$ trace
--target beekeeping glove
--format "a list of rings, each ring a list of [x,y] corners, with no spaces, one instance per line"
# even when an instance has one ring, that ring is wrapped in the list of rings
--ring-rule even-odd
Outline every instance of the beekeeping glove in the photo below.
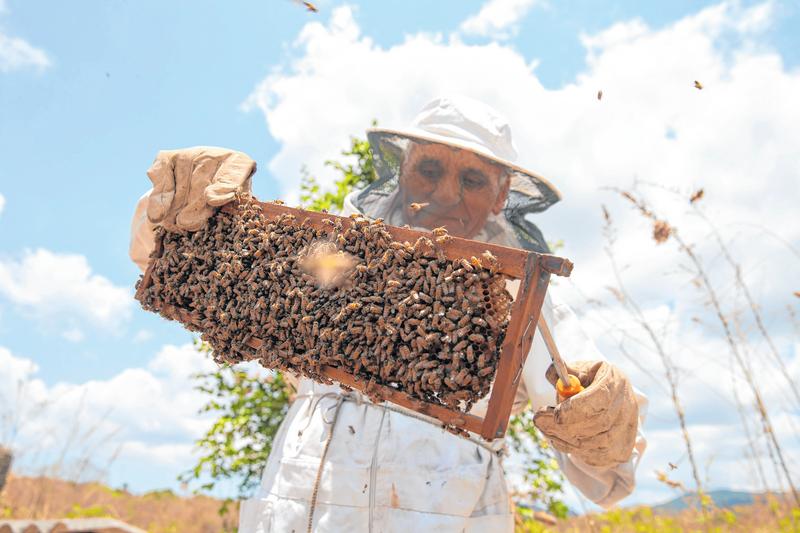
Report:
[[[569,372],[577,377],[585,389],[555,406],[550,406],[539,409],[534,416],[534,423],[559,451],[570,454],[595,467],[610,468],[629,460],[635,443],[638,421],[638,407],[632,386],[626,376],[616,366],[604,361],[582,361],[569,364]],[[547,378],[554,386],[558,377],[552,364],[546,372]]]
[[[153,190],[148,200],[147,215],[149,221],[171,231],[193,231],[199,229],[214,212],[216,208],[234,199],[237,194],[251,194],[251,177],[256,168],[255,162],[244,153],[217,147],[198,146],[184,149],[159,151],[147,174],[153,184]]]

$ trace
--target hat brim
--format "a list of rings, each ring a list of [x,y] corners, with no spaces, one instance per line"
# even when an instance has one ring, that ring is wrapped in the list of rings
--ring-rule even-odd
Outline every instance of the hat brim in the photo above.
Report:
[[[410,130],[397,130],[382,128],[369,128],[366,133],[374,156],[382,158],[387,167],[394,166],[393,161],[385,161],[387,157],[392,159],[402,157],[397,151],[399,147],[393,142],[389,142],[391,138],[399,138],[417,142],[439,143],[457,149],[466,150],[510,170],[511,181],[509,195],[513,197],[521,195],[528,198],[523,202],[513,202],[517,205],[526,204],[525,212],[542,212],[563,198],[557,188],[548,180],[541,175],[519,166],[510,161],[495,156],[479,145],[470,142],[425,132]]]

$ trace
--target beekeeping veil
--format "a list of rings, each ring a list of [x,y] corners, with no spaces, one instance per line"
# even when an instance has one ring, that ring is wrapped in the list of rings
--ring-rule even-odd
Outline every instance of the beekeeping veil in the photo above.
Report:
[[[560,192],[544,178],[513,163],[517,156],[508,123],[489,107],[477,101],[462,96],[438,98],[428,103],[416,117],[410,128],[399,130],[374,128],[367,131],[378,179],[354,197],[355,209],[373,218],[383,218],[387,224],[401,226],[407,223],[399,192],[400,183],[399,176],[403,161],[412,143],[439,143],[456,148],[468,150],[506,169],[510,180],[509,196],[500,215],[490,214],[483,228],[473,239],[547,253],[549,249],[541,232],[535,224],[525,218],[529,214],[543,211],[560,200]]]

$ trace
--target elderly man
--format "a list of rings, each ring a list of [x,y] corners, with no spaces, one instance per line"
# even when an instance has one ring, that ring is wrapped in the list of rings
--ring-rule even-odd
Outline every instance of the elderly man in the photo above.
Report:
[[[389,403],[374,404],[361,395],[300,378],[297,395],[275,439],[258,494],[241,505],[240,532],[341,531],[493,531],[513,531],[513,511],[502,465],[503,441],[486,442],[475,435],[461,438],[443,430],[438,422]],[[547,252],[542,234],[524,215],[544,210],[561,198],[556,189],[543,178],[514,164],[515,153],[508,124],[487,106],[465,97],[439,98],[425,106],[409,128],[401,130],[373,129],[368,134],[380,179],[364,190],[351,193],[345,200],[343,215],[359,212],[392,224],[431,229],[443,226],[456,236]],[[609,507],[634,490],[634,469],[646,445],[640,429],[647,401],[615,366],[605,362],[568,307],[558,302],[554,287],[541,310],[572,369],[586,390],[557,405],[552,383],[555,378],[543,340],[536,336],[525,366],[514,406],[516,413],[530,406],[536,411],[535,424],[552,442],[557,460],[568,480],[596,504]],[[244,153],[202,147],[160,153],[148,173],[155,187],[140,200],[134,217],[131,256],[143,269],[152,246],[152,227],[192,231],[200,227],[216,208],[249,189],[255,165]],[[487,407],[485,399],[474,406],[472,413],[482,415]]]

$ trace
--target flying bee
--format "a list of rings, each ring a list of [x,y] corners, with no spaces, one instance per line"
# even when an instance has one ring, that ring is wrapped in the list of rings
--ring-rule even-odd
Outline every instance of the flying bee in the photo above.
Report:
[[[598,101],[602,99],[603,93],[602,89],[597,92],[597,99]]]
[[[409,208],[414,214],[431,204],[427,203],[416,203],[412,202],[409,206]]]
[[[700,81],[695,80],[694,83],[694,87],[699,90],[701,90],[704,88]]]
[[[306,9],[306,10],[310,12],[316,13],[318,12],[318,8],[311,2],[306,0],[294,0],[296,4],[303,5]]]

